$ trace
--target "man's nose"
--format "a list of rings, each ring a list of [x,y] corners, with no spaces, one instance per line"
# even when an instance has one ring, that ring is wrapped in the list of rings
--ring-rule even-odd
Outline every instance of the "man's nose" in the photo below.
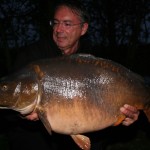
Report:
[[[58,32],[62,31],[63,29],[64,31],[64,27],[63,23],[59,23],[55,26],[55,30]]]

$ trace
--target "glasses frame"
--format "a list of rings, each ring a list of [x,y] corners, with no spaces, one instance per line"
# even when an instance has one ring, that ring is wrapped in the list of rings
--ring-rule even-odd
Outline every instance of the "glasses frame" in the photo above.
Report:
[[[55,24],[56,26],[62,24],[63,27],[66,28],[70,28],[74,26],[80,25],[85,23],[86,22],[82,22],[75,24],[70,23],[63,21],[60,22],[59,20],[58,23],[54,23],[54,20],[50,20],[49,23],[50,26],[54,28]]]

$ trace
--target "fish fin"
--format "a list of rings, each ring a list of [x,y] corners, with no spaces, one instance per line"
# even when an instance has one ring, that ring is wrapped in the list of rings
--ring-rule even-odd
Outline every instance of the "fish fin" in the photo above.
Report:
[[[72,138],[79,147],[84,150],[90,150],[91,146],[91,144],[90,139],[86,136],[78,134],[79,135],[71,135]]]
[[[46,114],[45,116],[45,112],[37,111],[39,118],[43,124],[50,135],[52,134],[52,131],[51,126],[48,120],[47,119]]]
[[[38,76],[39,79],[41,80],[44,75],[44,73],[43,73],[38,65],[35,65],[33,66],[34,70]]]
[[[125,115],[121,114],[120,114],[117,119],[117,120],[113,125],[113,126],[117,126],[125,119]]]

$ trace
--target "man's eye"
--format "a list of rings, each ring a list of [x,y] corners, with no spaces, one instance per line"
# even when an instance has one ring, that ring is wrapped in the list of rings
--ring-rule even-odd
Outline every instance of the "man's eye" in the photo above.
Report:
[[[58,25],[60,23],[56,22],[53,22],[53,25]]]
[[[7,91],[8,90],[8,86],[7,85],[3,85],[2,88],[3,91]]]
[[[65,23],[63,24],[67,27],[71,26],[71,24],[69,23]]]

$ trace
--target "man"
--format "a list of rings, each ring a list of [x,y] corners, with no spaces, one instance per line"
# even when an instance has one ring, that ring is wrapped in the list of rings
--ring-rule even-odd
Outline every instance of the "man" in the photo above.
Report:
[[[80,3],[79,5],[78,2],[76,0],[72,2],[70,1],[68,1],[68,3],[63,2],[57,6],[55,11],[53,23],[53,37],[54,41],[59,49],[60,49],[63,55],[70,55],[77,52],[82,52],[84,51],[80,48],[80,37],[84,35],[87,31],[88,30],[89,18],[87,13],[83,11],[83,10]],[[137,120],[139,114],[136,108],[131,107],[133,106],[126,105],[120,109],[122,113],[123,113],[128,117],[124,120],[123,124],[128,126],[136,120]]]
[[[28,63],[35,60],[42,58],[49,58],[58,56],[63,55],[70,55],[76,53],[89,53],[94,54],[93,50],[88,43],[84,43],[82,38],[87,32],[89,25],[89,17],[82,7],[82,5],[76,0],[68,0],[68,2],[63,1],[63,3],[61,3],[56,7],[53,20],[50,23],[53,29],[53,39],[57,47],[55,51],[51,48],[53,43],[49,43],[52,42],[45,39],[38,43],[31,45],[26,48],[21,50],[17,58],[17,55],[15,61],[16,66],[13,68],[19,68]],[[30,150],[36,148],[47,150],[51,149],[52,150],[59,150],[64,148],[66,150],[74,150],[79,149],[69,136],[53,134],[52,136],[49,135],[41,123],[37,122],[33,122],[21,119],[19,121],[17,116],[13,122],[9,123],[9,129],[11,125],[12,129],[8,131],[8,136],[11,150],[20,150],[18,149],[26,150],[26,149]],[[138,119],[139,111],[135,108],[126,104],[126,105],[121,108],[120,107],[120,111],[126,115],[126,119],[122,123],[123,125],[128,126],[134,122]],[[92,149],[98,150],[102,149],[102,145],[99,141],[103,140],[103,136],[98,136],[104,131],[100,131],[100,134],[95,133],[89,135],[92,140]],[[30,120],[38,120],[38,115],[34,112],[25,117]],[[106,139],[107,141],[107,136]]]
[[[50,25],[52,26],[53,30],[53,39],[55,43],[63,55],[70,55],[76,53],[89,53],[88,49],[85,49],[84,45],[81,42],[80,38],[84,35],[85,35],[88,29],[89,23],[89,17],[82,7],[82,5],[76,0],[72,1],[70,0],[68,1],[62,1],[64,2],[58,4],[55,10],[54,16],[53,20],[50,21]],[[139,111],[135,108],[126,104],[122,107],[120,109],[121,112],[126,115],[125,119],[122,123],[123,125],[128,126],[134,122],[138,119]],[[38,120],[38,118],[37,114],[33,112],[33,113],[27,116],[26,118],[30,120]],[[98,150],[102,149],[99,145],[99,143],[93,143],[92,147],[95,147],[91,149],[98,149]],[[63,148],[64,148],[62,144],[61,146]],[[71,146],[70,149],[72,149]]]

